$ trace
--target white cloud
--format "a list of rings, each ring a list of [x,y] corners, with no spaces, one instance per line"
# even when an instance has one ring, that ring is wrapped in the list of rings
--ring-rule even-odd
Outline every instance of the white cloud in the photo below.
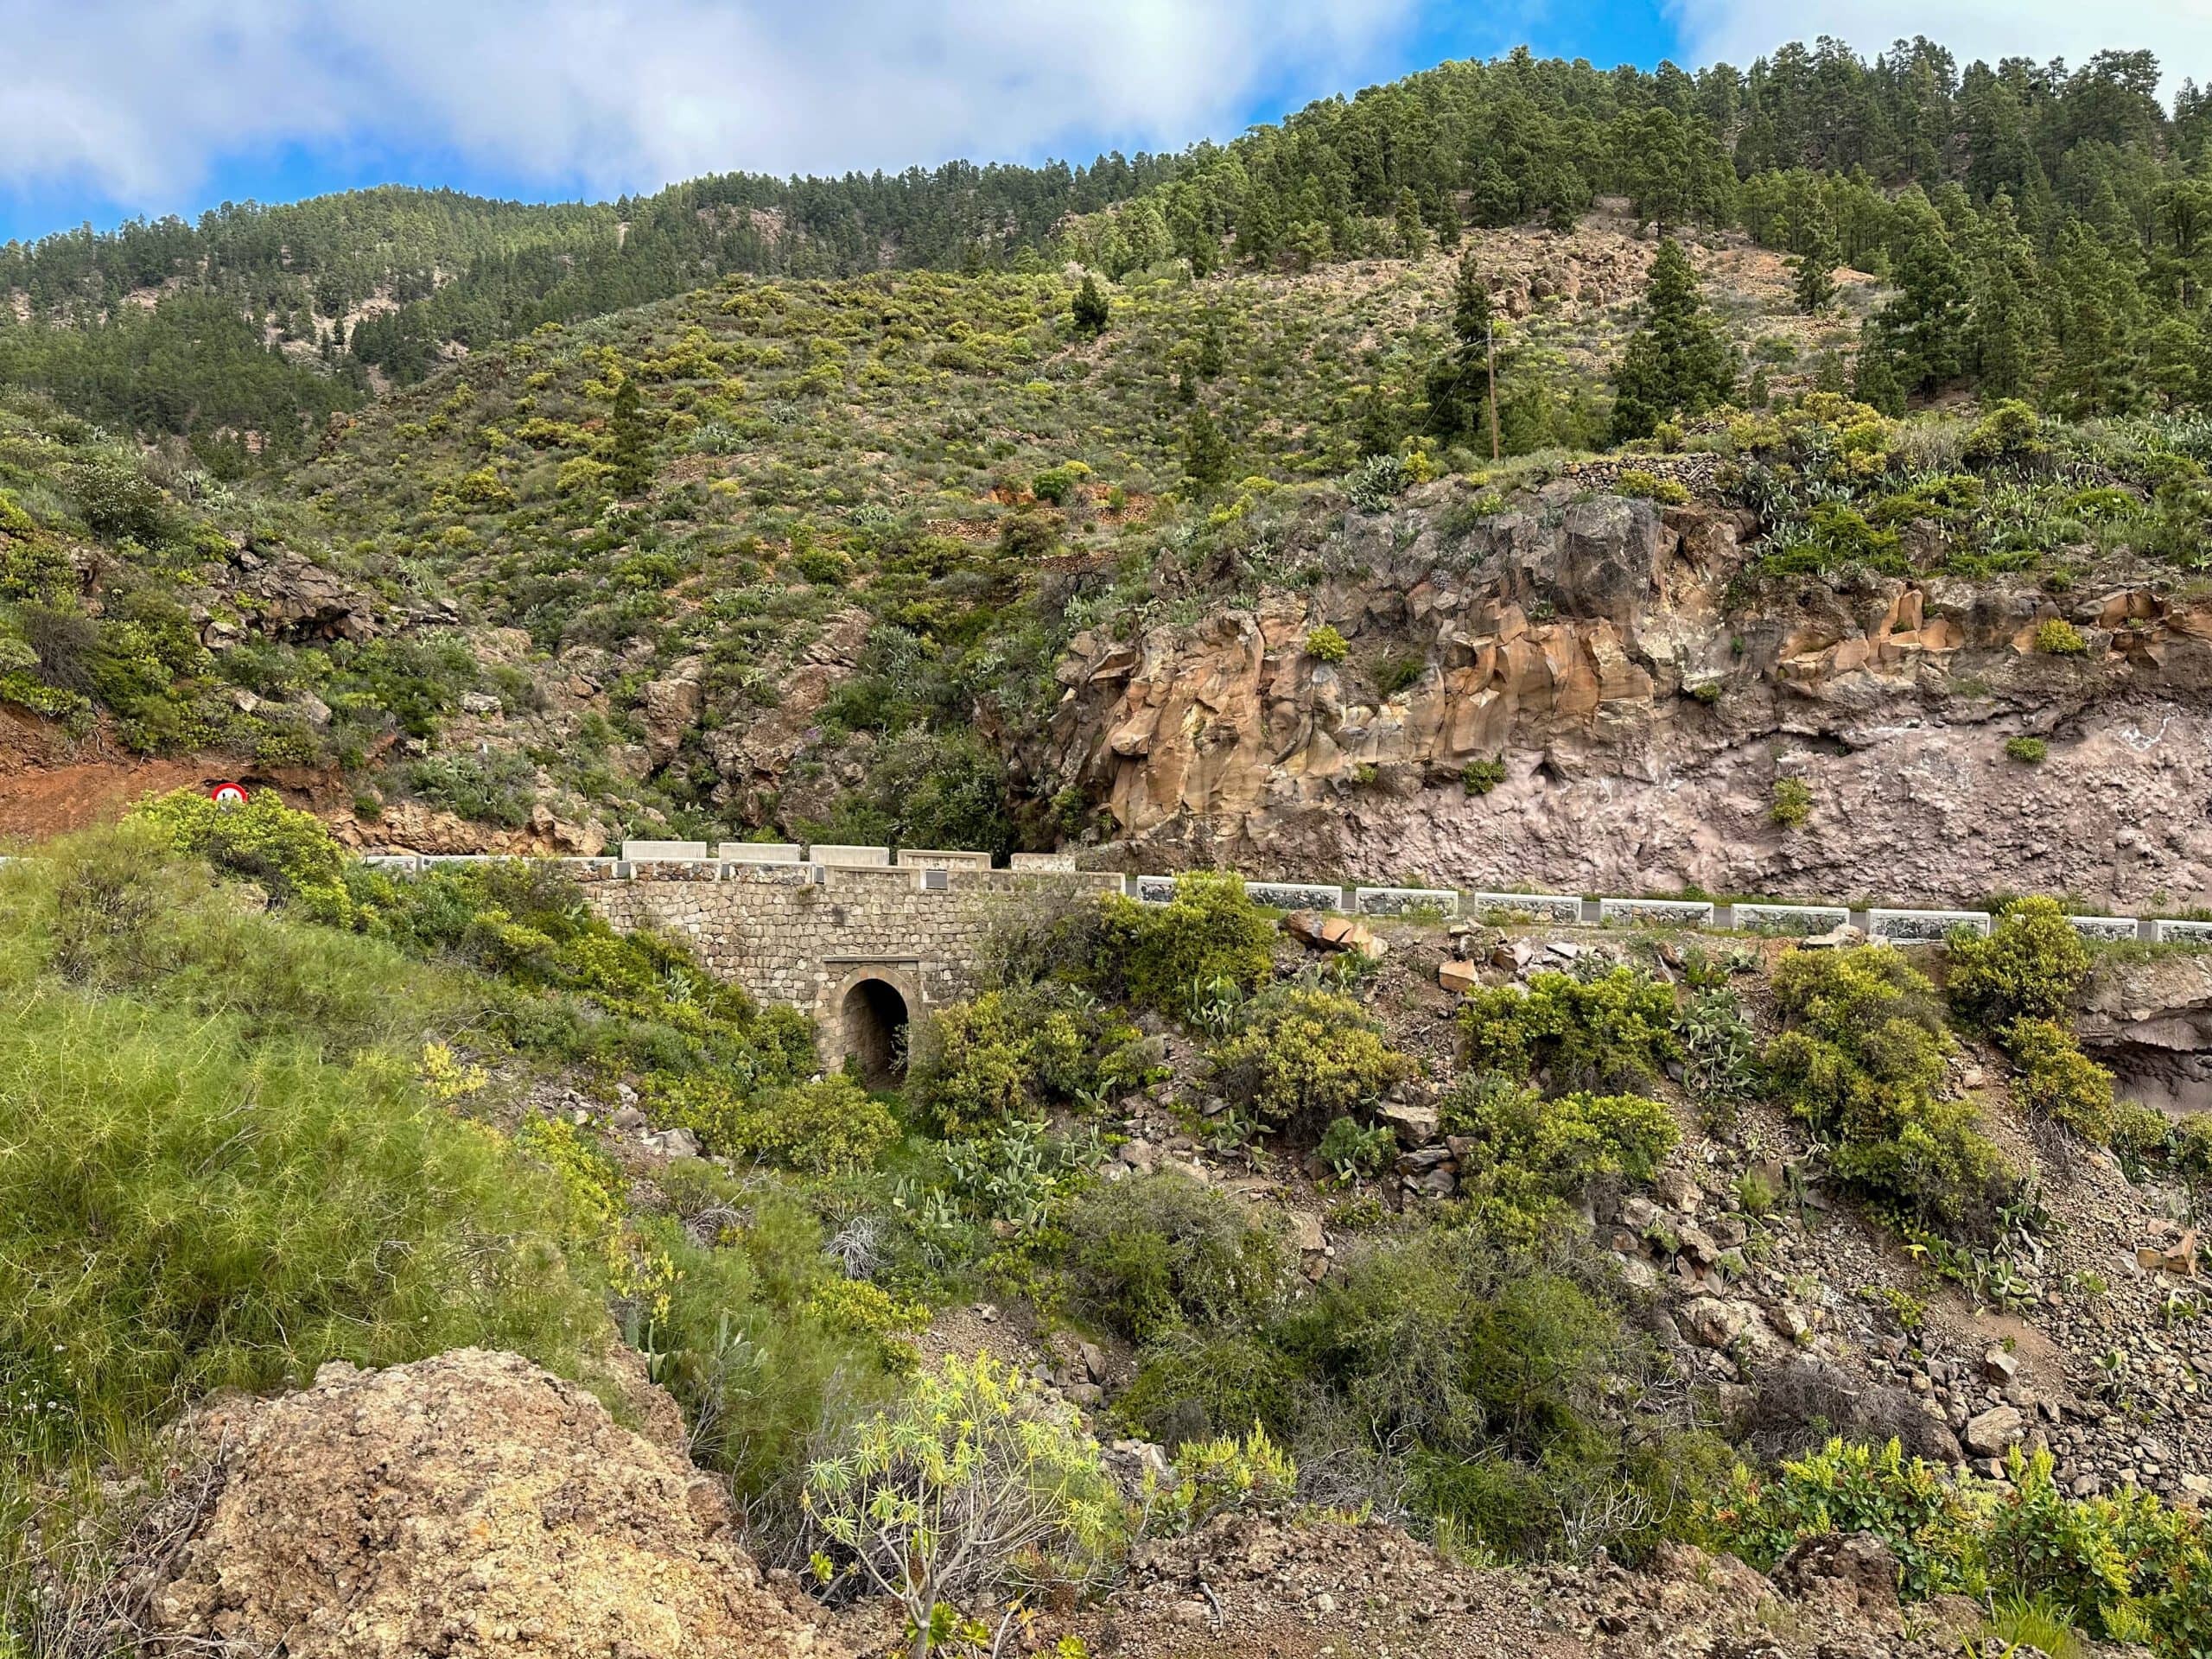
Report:
[[[1744,67],[1787,40],[1810,41],[1827,34],[1867,53],[1883,50],[1897,40],[1923,35],[1951,49],[1961,65],[2017,55],[2044,63],[2056,56],[2076,67],[2101,49],[2153,50],[2162,63],[2169,92],[2184,78],[2212,81],[2212,0],[2120,0],[2119,3],[2092,5],[2075,0],[1797,0],[1783,14],[1759,0],[1669,0],[1684,39],[1683,63],[1701,65],[1722,60]]]
[[[1415,0],[0,0],[8,65],[0,82],[0,185],[81,187],[126,205],[161,204],[202,182],[222,158],[298,144],[321,150],[448,150],[476,168],[525,181],[613,193],[721,169],[823,173],[1077,149],[1099,134],[1133,148],[1177,149],[1197,136],[1231,132],[1255,93],[1287,85],[1300,96],[1360,84],[1412,17]]]

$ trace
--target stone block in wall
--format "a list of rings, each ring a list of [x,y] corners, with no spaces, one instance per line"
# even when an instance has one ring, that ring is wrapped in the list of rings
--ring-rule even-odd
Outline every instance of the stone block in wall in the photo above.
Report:
[[[2068,920],[2077,934],[2083,938],[2102,942],[2133,941],[2139,938],[2139,925],[2134,918],[2101,916],[2069,916]]]
[[[1808,937],[1829,932],[1849,923],[1850,914],[1847,907],[1809,905],[1738,903],[1731,906],[1732,925],[1744,931],[1792,937]]]
[[[883,868],[891,865],[891,852],[889,847],[828,844],[815,844],[810,847],[809,854],[811,862],[828,867],[855,868]]]
[[[989,869],[992,866],[991,854],[983,851],[900,849],[896,856],[896,865],[900,868],[928,869]]]
[[[1010,855],[1009,868],[1017,872],[1056,872],[1074,873],[1077,868],[1075,855],[1065,853],[1028,853],[1018,852]]]
[[[620,861],[610,857],[593,857],[572,856],[558,858],[552,861],[565,874],[577,880],[601,880],[615,879],[626,874]]]
[[[2212,944],[2212,922],[2159,918],[2152,922],[2153,939],[2158,942],[2199,944]]]
[[[1343,887],[1333,884],[1287,881],[1247,881],[1244,887],[1248,897],[1257,905],[1287,911],[1337,911],[1343,908]]]
[[[1583,901],[1579,895],[1537,893],[1477,893],[1465,894],[1465,907],[1471,915],[1525,915],[1554,924],[1574,925],[1581,920]]]
[[[1413,911],[1434,909],[1447,916],[1458,914],[1459,896],[1456,890],[1398,887],[1360,887],[1354,889],[1355,908],[1362,915],[1402,915]]]
[[[705,860],[709,855],[708,845],[705,842],[638,840],[623,842],[620,856],[624,861],[630,862],[691,860]]]
[[[1868,938],[1897,944],[1942,943],[1954,930],[1962,927],[1986,935],[1991,930],[1991,918],[1987,912],[1878,909],[1868,910]]]
[[[1700,927],[1711,925],[1713,917],[1713,904],[1704,900],[1605,898],[1599,900],[1600,920],[1604,923]]]
[[[722,842],[717,846],[715,856],[719,861],[746,863],[796,863],[803,861],[804,849],[800,844],[732,842]]]

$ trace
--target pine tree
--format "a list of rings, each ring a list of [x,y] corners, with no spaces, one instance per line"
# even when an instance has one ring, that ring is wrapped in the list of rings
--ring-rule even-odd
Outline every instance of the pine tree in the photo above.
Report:
[[[1861,330],[1861,341],[1853,372],[1852,394],[1858,400],[1893,418],[1904,414],[1904,396],[1894,363],[1891,346],[1878,327],[1871,322]]]
[[[1417,258],[1427,251],[1429,231],[1421,213],[1419,200],[1410,188],[1401,188],[1395,206],[1395,234],[1399,253],[1408,258]]]
[[[1796,267],[1794,290],[1797,306],[1808,315],[1817,315],[1828,309],[1836,291],[1832,272],[1841,258],[1836,239],[1833,218],[1823,208],[1806,228],[1806,245]]]
[[[1071,314],[1072,324],[1078,334],[1095,340],[1108,329],[1110,320],[1110,306],[1093,275],[1087,271],[1072,302]]]
[[[1875,317],[1900,390],[1907,395],[1931,392],[1959,375],[1963,364],[1966,311],[1963,301],[1963,276],[1947,233],[1929,209],[1911,230],[1894,274],[1900,291]]]
[[[608,481],[615,494],[622,499],[640,495],[649,488],[653,476],[649,434],[636,381],[626,374],[614,392],[608,424],[608,460],[613,469]]]
[[[1201,403],[1193,408],[1185,425],[1182,446],[1185,477],[1194,493],[1205,494],[1219,486],[1229,476],[1233,453],[1229,439],[1205,406]]]
[[[1966,338],[1967,362],[1984,398],[2011,398],[2026,395],[2033,384],[2041,352],[2042,327],[2027,298],[2039,283],[2033,252],[2015,223],[2010,199],[2000,192],[1980,216],[1968,248],[1972,269]]]
[[[1472,249],[1460,259],[1455,276],[1450,322],[1451,343],[1427,377],[1428,429],[1437,436],[1456,440],[1484,429],[1491,387],[1490,357],[1493,319],[1489,291]]]
[[[1353,439],[1359,454],[1363,457],[1393,453],[1398,445],[1399,423],[1381,385],[1370,386],[1360,400]]]
[[[1224,372],[1227,364],[1226,346],[1218,317],[1209,316],[1201,333],[1194,363],[1196,373],[1208,382],[1217,378]]]
[[[1643,301],[1642,321],[1629,342],[1615,375],[1614,437],[1617,442],[1649,436],[1661,422],[1680,415],[1700,415],[1728,399],[1735,385],[1734,355],[1709,313],[1689,261],[1678,244],[1669,238],[1661,241]]]

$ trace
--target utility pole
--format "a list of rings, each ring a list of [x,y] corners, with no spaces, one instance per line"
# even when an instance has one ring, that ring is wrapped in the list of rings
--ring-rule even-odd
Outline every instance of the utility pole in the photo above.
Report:
[[[1488,404],[1493,465],[1499,461],[1499,435],[1496,381],[1495,323],[1492,316],[1486,319]]]

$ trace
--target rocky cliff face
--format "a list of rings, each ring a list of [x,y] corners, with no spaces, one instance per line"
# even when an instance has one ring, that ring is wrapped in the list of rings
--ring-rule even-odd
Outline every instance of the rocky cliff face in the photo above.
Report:
[[[2194,951],[2141,958],[2102,957],[2081,992],[2077,1027],[2084,1048],[2114,1073],[2126,1093],[2149,1104],[2183,1110],[2212,1110],[2212,959]]]
[[[1079,634],[1059,671],[1065,694],[1051,736],[1058,768],[1109,801],[1118,828],[1112,856],[1135,866],[1230,864],[1252,874],[1421,877],[1470,886],[1512,882],[1622,893],[1694,885],[1719,892],[1954,900],[2001,889],[2067,892],[2086,903],[2194,903],[2212,894],[2212,600],[2183,603],[2123,575],[2056,596],[2019,581],[1751,579],[1745,568],[1760,526],[1748,512],[1585,494],[1556,484],[1539,504],[1449,531],[1437,500],[1349,519],[1328,548],[1327,569],[1357,573],[1132,638]],[[1810,822],[1795,831],[1770,819],[1777,781],[1788,776],[1810,790]],[[2087,649],[2061,656],[2037,648],[2039,625],[2063,617]],[[1350,643],[1342,662],[1320,661],[1306,640],[1325,622]],[[1480,794],[1462,781],[1470,762],[1501,762],[1503,780]],[[2007,739],[2045,738],[2041,764],[2007,757]]]

